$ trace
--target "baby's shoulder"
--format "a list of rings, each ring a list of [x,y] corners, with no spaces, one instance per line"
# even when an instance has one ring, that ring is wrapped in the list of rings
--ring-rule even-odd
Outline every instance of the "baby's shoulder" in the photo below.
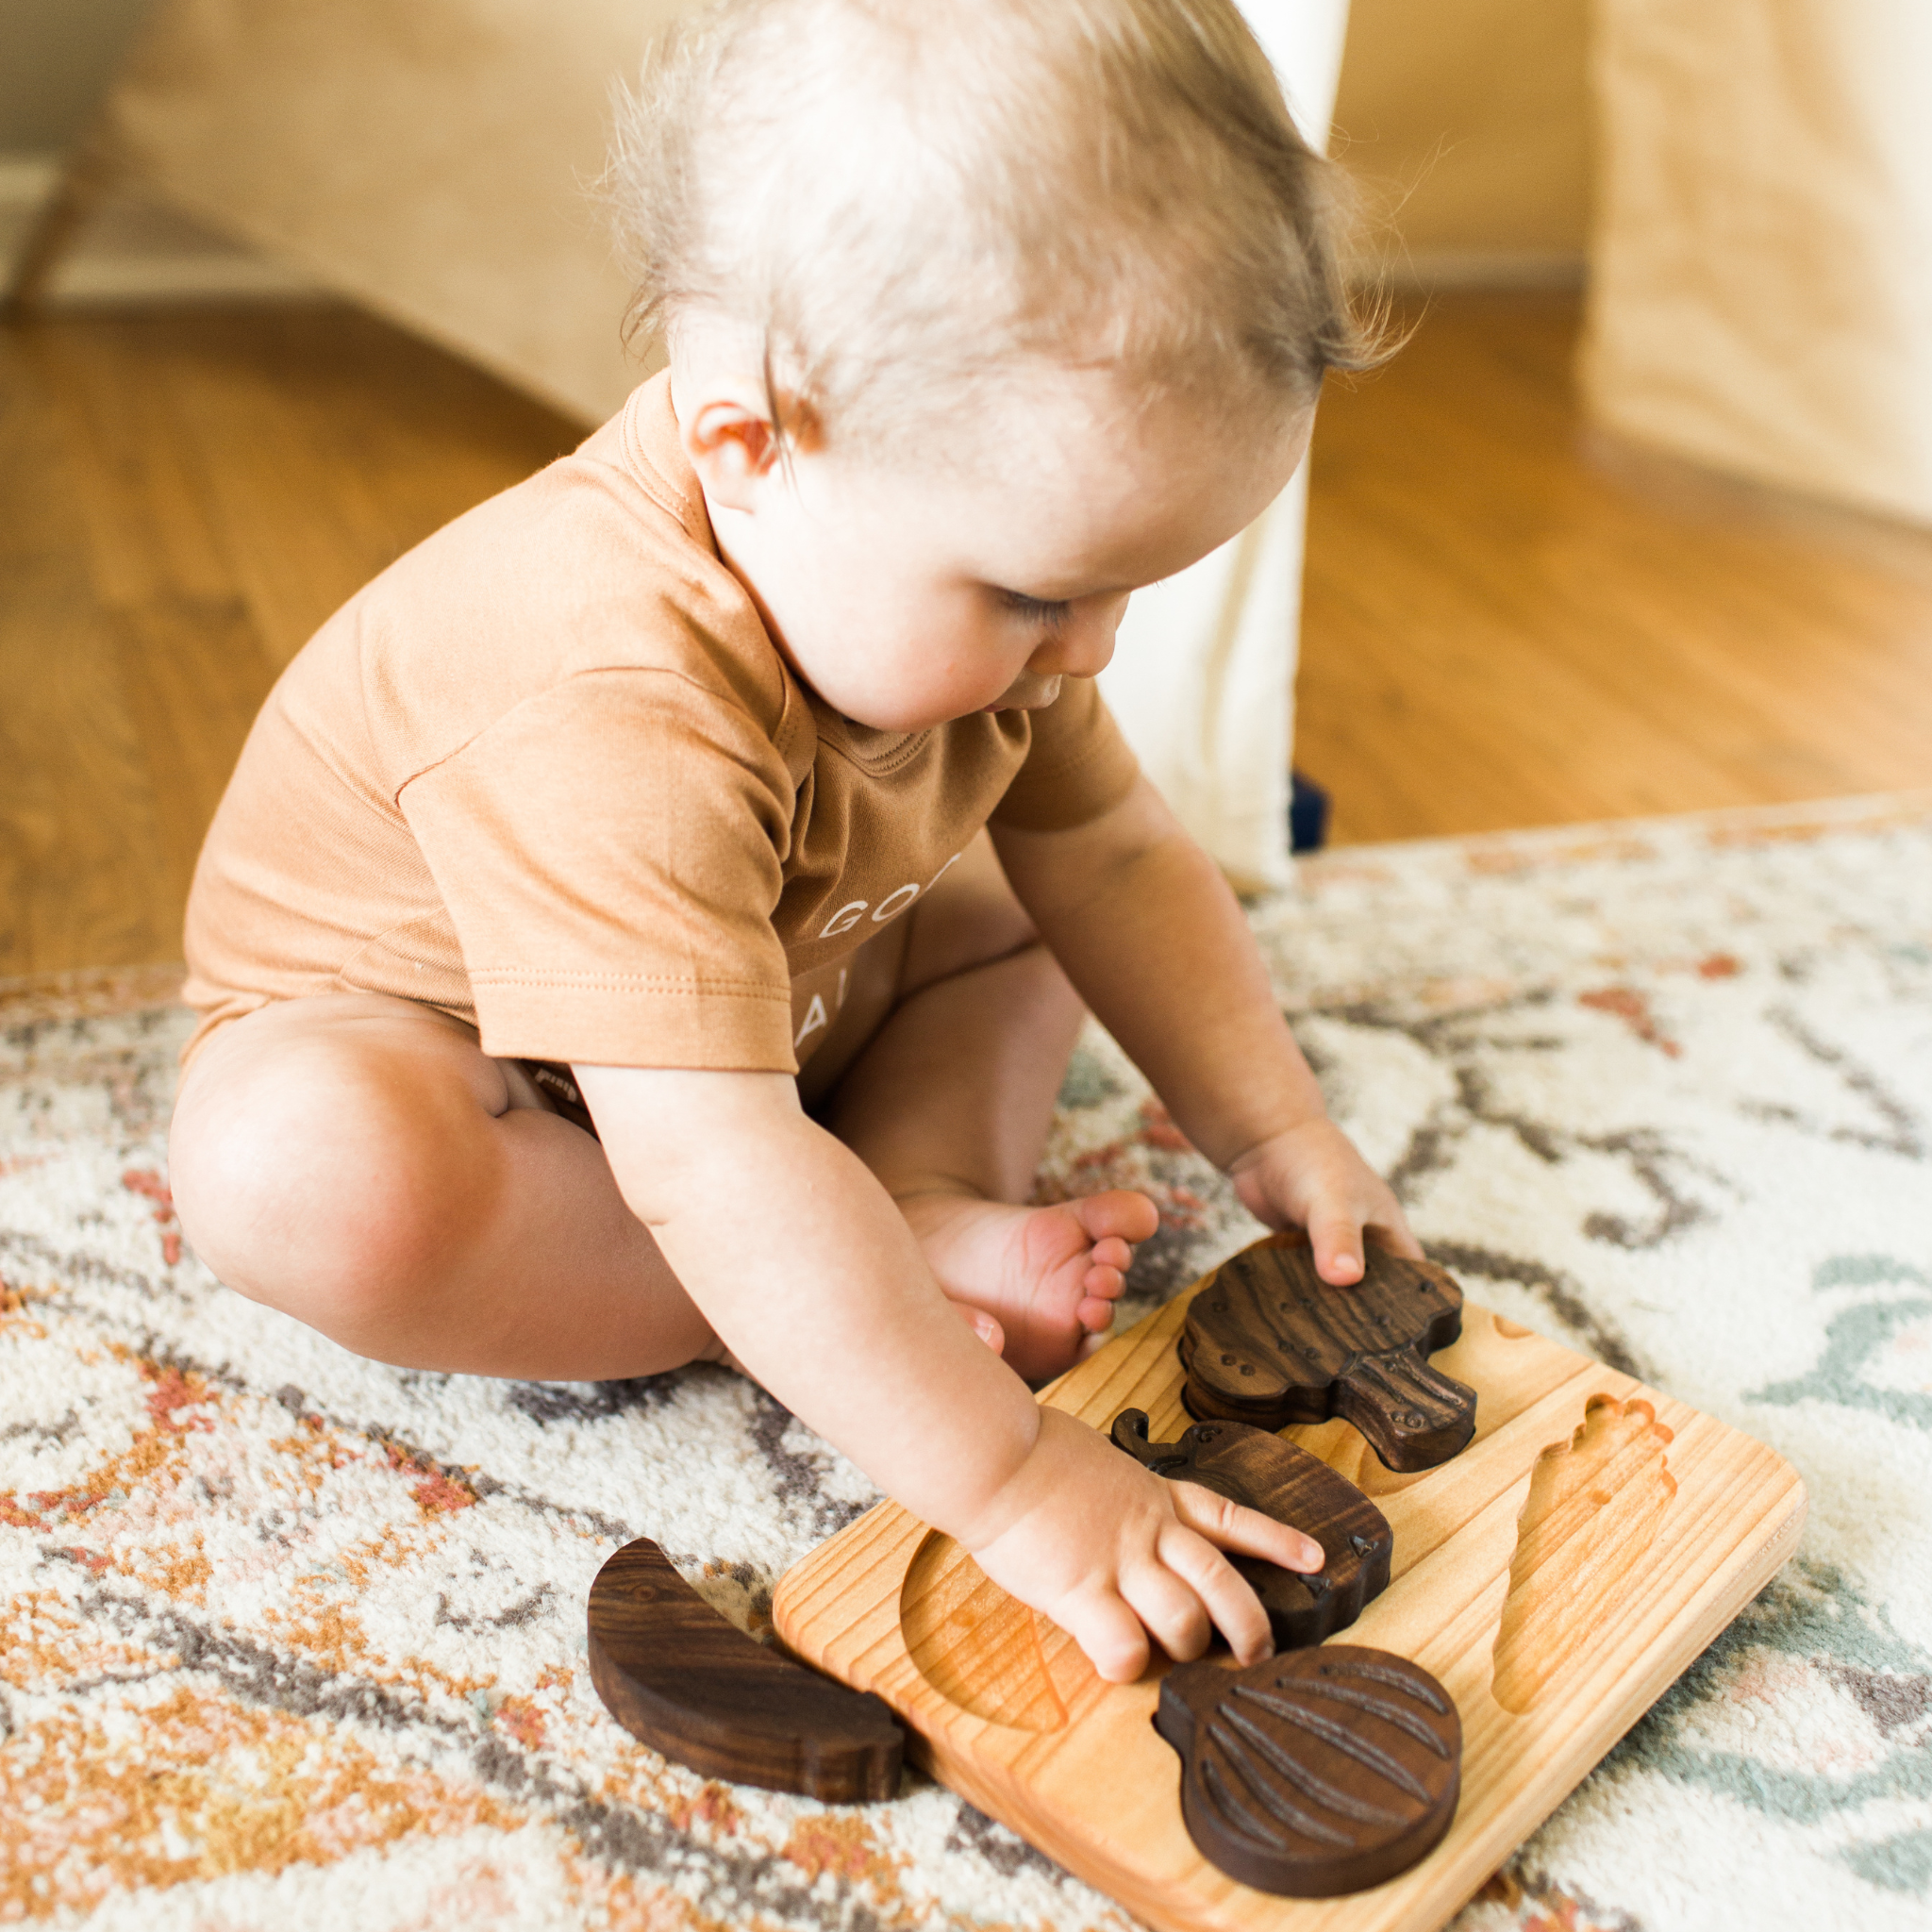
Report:
[[[406,766],[472,738],[509,712],[576,685],[593,708],[596,689],[663,687],[668,704],[704,703],[731,709],[777,745],[794,736],[801,697],[746,593],[718,558],[703,524],[620,459],[605,431],[577,450],[462,515],[395,561],[329,622],[291,668],[286,697],[296,702],[301,686],[325,703],[352,702],[385,737],[401,734],[393,751]]]
[[[554,675],[617,668],[663,669],[700,677],[774,654],[749,597],[712,550],[625,472],[582,449],[484,503],[430,537],[367,589],[365,616],[408,643],[459,654],[474,664],[500,658],[506,671],[541,668]]]

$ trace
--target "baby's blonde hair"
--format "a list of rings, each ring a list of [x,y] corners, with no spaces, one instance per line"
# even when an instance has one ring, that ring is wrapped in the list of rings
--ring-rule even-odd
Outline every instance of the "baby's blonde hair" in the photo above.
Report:
[[[1360,370],[1379,358],[1374,330],[1353,310],[1338,256],[1338,178],[1295,129],[1274,74],[1231,0],[722,0],[673,29],[653,53],[636,93],[622,96],[609,183],[639,274],[629,326],[677,340],[686,327],[723,323],[758,346],[773,393],[809,409],[826,434],[867,436],[958,408],[1020,358],[1121,369],[1144,393],[1196,392],[1233,412],[1311,402],[1326,369]]]

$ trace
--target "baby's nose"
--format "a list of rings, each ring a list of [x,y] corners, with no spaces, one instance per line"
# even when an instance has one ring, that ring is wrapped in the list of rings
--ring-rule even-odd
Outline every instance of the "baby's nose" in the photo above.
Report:
[[[1027,661],[1027,669],[1037,675],[1091,676],[1107,667],[1114,653],[1117,630],[1127,603],[1124,594],[1074,601],[1068,606],[1066,615]]]

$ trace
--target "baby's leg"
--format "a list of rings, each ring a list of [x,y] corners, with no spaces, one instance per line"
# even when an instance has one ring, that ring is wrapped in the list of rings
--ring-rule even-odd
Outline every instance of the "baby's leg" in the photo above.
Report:
[[[824,1116],[896,1198],[947,1296],[995,1315],[1006,1331],[1006,1359],[1031,1380],[1060,1373],[1109,1324],[1134,1243],[1155,1233],[1158,1213],[1145,1195],[1120,1190],[1041,1209],[1018,1207],[1030,1194],[1083,1007],[1005,880],[984,835],[915,910],[897,1006],[840,1082]]]
[[[185,1077],[170,1139],[171,1183],[185,1230],[196,1252],[227,1285],[298,1318],[359,1354],[404,1366],[536,1379],[609,1379],[650,1374],[718,1353],[717,1339],[622,1199],[598,1141],[548,1110],[524,1073],[484,1055],[470,1029],[429,1008],[376,994],[341,993],[274,1004],[222,1028],[198,1054]]]

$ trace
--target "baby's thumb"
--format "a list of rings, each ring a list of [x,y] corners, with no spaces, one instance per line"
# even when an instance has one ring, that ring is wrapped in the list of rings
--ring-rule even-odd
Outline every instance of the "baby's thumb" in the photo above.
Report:
[[[1318,1273],[1323,1280],[1338,1288],[1358,1284],[1365,1271],[1362,1236],[1358,1222],[1344,1214],[1319,1214],[1309,1217],[1308,1233]]]

